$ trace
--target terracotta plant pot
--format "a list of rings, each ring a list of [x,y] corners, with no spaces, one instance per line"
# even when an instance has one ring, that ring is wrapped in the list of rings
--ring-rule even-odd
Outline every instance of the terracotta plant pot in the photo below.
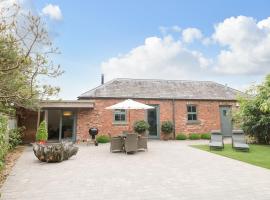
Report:
[[[45,145],[47,141],[46,140],[42,140],[42,141],[37,142],[42,145]]]

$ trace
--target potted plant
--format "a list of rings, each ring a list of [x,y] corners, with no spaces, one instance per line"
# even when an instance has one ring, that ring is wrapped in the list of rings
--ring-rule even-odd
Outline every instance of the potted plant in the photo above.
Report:
[[[147,130],[149,129],[149,125],[146,121],[142,120],[138,120],[140,121],[136,121],[133,126],[134,131],[141,135],[144,135]]]
[[[47,142],[48,138],[47,126],[45,121],[42,121],[40,124],[36,134],[36,141],[40,144],[45,144]]]
[[[162,121],[161,129],[164,135],[163,139],[166,140],[168,140],[170,138],[170,134],[173,132],[174,126],[172,122],[170,121],[164,121],[163,123]]]

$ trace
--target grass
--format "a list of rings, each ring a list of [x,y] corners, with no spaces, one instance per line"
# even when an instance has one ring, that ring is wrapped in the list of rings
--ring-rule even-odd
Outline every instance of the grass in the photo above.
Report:
[[[224,150],[212,150],[210,151],[208,145],[192,145],[192,147],[193,147],[206,151],[213,153],[230,158],[248,163],[254,165],[269,169],[270,169],[270,145],[260,145],[250,144],[250,151],[248,152],[237,151],[233,150],[231,144],[225,144],[225,146]]]

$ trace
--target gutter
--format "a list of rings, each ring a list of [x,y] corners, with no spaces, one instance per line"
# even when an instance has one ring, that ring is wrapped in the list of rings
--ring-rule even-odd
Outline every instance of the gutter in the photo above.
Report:
[[[173,126],[174,124],[173,129],[173,138],[174,140],[176,136],[176,132],[175,129],[176,131],[175,125],[176,127],[175,113],[175,99],[172,99],[172,113],[173,117],[172,115],[173,121]]]

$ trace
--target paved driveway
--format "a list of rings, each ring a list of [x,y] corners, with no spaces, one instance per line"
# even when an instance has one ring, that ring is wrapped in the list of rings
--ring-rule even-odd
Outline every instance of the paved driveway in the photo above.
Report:
[[[27,148],[17,163],[8,179],[1,190],[3,200],[72,200],[87,200],[126,199],[133,200],[186,199],[219,200],[226,199],[239,200],[237,199],[251,200],[270,199],[270,170],[265,169],[247,164],[189,147],[187,141],[183,142],[175,141],[150,141],[148,152],[141,152],[134,155],[126,155],[122,153],[109,154],[109,145],[107,144],[96,147],[92,146],[85,146],[81,145],[78,154],[69,160],[61,163],[48,164],[39,162],[34,156],[31,147]]]

